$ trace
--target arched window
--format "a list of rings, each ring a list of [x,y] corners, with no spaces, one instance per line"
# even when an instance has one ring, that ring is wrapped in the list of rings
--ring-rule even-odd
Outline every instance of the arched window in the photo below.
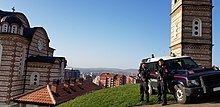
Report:
[[[179,0],[174,0],[174,4],[175,3]]]
[[[202,21],[199,19],[194,19],[192,23],[192,36],[202,36]]]
[[[173,0],[173,4],[175,4],[180,0]]]
[[[2,32],[7,32],[8,30],[8,24],[4,23],[6,24],[3,24],[2,28]]]
[[[30,85],[34,85],[38,86],[39,84],[40,74],[37,72],[33,72],[31,75],[30,81]]]
[[[1,66],[1,61],[3,48],[2,44],[0,44],[0,64]]]
[[[22,26],[20,29],[20,35],[23,35],[23,30],[24,30]]]
[[[20,62],[19,71],[19,75],[23,76],[24,72],[24,69],[26,57],[26,48],[24,46],[22,49],[22,53],[20,57]]]
[[[64,73],[65,69],[64,71],[65,63],[63,60],[61,63],[61,79],[62,83],[64,80],[63,76],[64,78]]]
[[[17,34],[17,26],[16,25],[12,25],[11,32],[12,33]]]

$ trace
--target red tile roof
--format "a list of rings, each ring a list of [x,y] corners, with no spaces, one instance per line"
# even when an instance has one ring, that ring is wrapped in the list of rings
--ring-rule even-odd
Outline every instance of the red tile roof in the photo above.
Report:
[[[103,73],[99,76],[111,77],[113,77],[117,74],[109,73]]]
[[[81,83],[70,84],[70,85],[65,84],[61,84],[57,86],[51,85],[43,86],[31,91],[12,99],[16,102],[20,102],[31,103],[47,105],[55,105],[60,104],[69,100],[73,99],[78,96],[85,94],[93,90],[101,89],[100,87],[90,81],[84,81],[81,85]]]

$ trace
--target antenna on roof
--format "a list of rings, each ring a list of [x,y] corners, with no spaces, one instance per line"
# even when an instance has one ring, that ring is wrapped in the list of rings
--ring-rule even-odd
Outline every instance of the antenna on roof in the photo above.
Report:
[[[172,52],[171,52],[171,56],[174,57],[178,56],[174,53]]]
[[[154,54],[153,53],[151,58],[155,58]]]
[[[14,14],[15,8],[16,7],[12,7],[12,10]]]

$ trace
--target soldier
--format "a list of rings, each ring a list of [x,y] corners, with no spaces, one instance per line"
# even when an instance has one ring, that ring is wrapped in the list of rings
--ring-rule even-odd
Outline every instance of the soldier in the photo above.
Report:
[[[146,95],[146,103],[149,103],[149,94],[148,90],[149,90],[148,84],[149,74],[149,70],[146,66],[146,64],[142,63],[140,66],[138,76],[140,80],[140,101],[143,101],[144,99],[144,92]]]
[[[164,60],[162,59],[161,58],[158,62],[158,71],[156,72],[157,74],[158,86],[157,84],[158,92],[158,102],[159,104],[162,100],[161,101],[161,97],[163,97],[163,101],[162,106],[168,105],[167,104],[167,95],[166,97],[167,92],[168,88],[167,90],[168,75],[168,71],[164,63]]]

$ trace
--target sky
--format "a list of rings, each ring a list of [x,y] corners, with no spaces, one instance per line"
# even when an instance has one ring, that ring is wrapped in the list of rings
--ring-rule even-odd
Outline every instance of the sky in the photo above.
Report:
[[[169,56],[170,36],[170,12],[171,0],[0,0],[0,9],[6,11],[12,11],[11,8],[15,7],[15,11],[24,13],[28,19],[31,27],[44,27],[46,30],[50,39],[50,46],[56,49],[54,55],[55,56],[65,56],[67,60],[67,65],[74,68],[118,68],[125,69],[138,68],[141,59],[149,57],[153,54],[156,56]],[[220,11],[220,0],[213,0],[213,5],[215,6],[213,9],[213,65],[220,65],[220,35]]]

